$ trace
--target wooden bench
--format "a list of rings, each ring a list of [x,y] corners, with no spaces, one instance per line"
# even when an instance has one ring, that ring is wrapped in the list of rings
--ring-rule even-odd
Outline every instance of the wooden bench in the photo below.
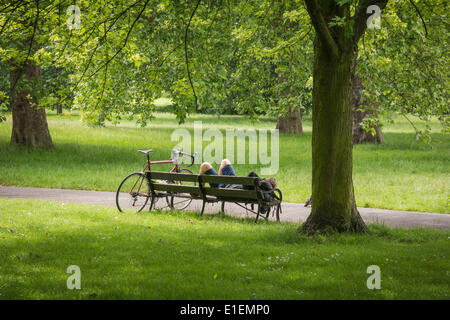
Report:
[[[207,203],[213,203],[222,202],[221,211],[225,213],[225,203],[233,203],[255,214],[256,215],[255,224],[261,215],[267,220],[271,212],[276,215],[277,222],[280,220],[282,194],[279,189],[275,189],[266,191],[261,188],[261,179],[257,177],[248,177],[226,176],[201,175],[150,171],[146,173],[149,183],[152,198],[150,206],[150,211],[153,207],[156,199],[162,197],[177,197],[181,198],[202,200],[202,204],[201,215],[203,215],[205,207]],[[220,188],[212,187],[208,184],[240,185],[246,187],[242,188]],[[274,195],[272,200],[268,200],[267,196],[270,192]],[[253,209],[255,204],[257,207],[256,211]],[[251,204],[251,208],[247,207]]]

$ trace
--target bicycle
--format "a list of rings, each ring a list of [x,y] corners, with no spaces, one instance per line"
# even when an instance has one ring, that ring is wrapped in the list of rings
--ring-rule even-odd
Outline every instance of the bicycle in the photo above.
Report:
[[[187,156],[191,158],[191,163],[187,166],[191,167],[194,163],[197,153],[191,154],[183,152],[179,150],[173,149],[171,159],[167,160],[151,161],[150,158],[150,153],[153,152],[153,148],[148,150],[138,150],[138,152],[145,154],[147,157],[147,162],[141,172],[132,173],[123,179],[123,180],[120,184],[116,193],[116,206],[121,213],[130,210],[136,212],[142,211],[152,197],[149,181],[145,173],[147,171],[151,171],[151,165],[168,164],[173,163],[174,167],[169,171],[172,173],[179,173],[192,174],[191,170],[184,168],[180,168],[179,163],[179,156]],[[192,201],[192,198],[181,197],[177,197],[177,193],[166,197],[167,206],[173,209],[182,210],[189,206]],[[181,184],[181,182],[173,181],[166,181],[169,183]],[[155,203],[160,199],[156,196]],[[196,185],[196,181],[192,184]]]

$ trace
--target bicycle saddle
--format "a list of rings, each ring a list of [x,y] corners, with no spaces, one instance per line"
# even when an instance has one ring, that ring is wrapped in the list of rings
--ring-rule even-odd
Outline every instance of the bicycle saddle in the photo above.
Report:
[[[153,149],[148,149],[150,150],[138,150],[139,152],[147,155],[148,154],[151,152],[153,152]]]

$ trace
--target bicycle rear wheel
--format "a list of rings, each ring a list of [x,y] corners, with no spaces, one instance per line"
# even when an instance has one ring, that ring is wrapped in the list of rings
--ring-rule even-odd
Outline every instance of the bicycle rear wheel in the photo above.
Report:
[[[187,194],[177,194],[179,195],[175,195],[166,197],[167,202],[169,206],[173,209],[178,210],[182,210],[186,208],[191,204],[192,200],[192,198]],[[196,186],[197,182],[192,182],[170,181],[170,183],[182,185],[189,185]],[[191,173],[193,172],[188,169],[181,169],[179,173],[189,174],[193,174]]]
[[[144,208],[151,196],[149,185],[148,181],[144,173],[132,173],[125,178],[121,183],[116,193],[116,206],[120,212],[140,212]]]

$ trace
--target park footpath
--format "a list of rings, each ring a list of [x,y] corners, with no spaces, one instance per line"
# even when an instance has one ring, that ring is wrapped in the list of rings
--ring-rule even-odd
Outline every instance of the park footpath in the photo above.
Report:
[[[115,207],[115,192],[94,191],[62,189],[42,188],[7,186],[0,186],[0,198],[13,198],[55,201],[65,203],[74,203],[92,205],[98,205]],[[363,220],[367,223],[376,223],[383,224],[390,227],[411,228],[429,228],[446,230],[450,230],[450,214],[429,213],[421,212],[402,211],[368,208],[358,208]],[[297,223],[304,222],[310,213],[311,208],[305,207],[300,203],[283,203],[280,217],[280,221]],[[227,214],[243,217],[247,216],[254,217],[253,213],[246,213],[246,210],[236,205],[227,203],[225,210]],[[200,212],[201,208],[201,201],[194,200],[186,210]],[[208,204],[204,213],[216,213],[220,211],[220,204],[214,204],[214,205]],[[269,218],[273,220],[274,216]]]

